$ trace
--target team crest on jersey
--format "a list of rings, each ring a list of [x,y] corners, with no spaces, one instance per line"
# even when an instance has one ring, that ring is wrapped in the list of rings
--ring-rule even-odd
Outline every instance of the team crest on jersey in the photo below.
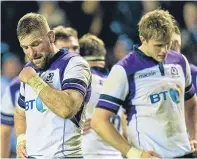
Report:
[[[172,77],[179,77],[179,73],[177,68],[175,67],[171,67],[171,73]]]
[[[54,75],[54,74],[55,73],[51,72],[47,75],[46,80],[47,83],[52,83]]]

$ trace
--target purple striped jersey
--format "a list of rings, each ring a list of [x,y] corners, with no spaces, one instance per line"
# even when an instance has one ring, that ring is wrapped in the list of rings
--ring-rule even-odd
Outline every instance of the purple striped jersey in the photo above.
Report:
[[[82,126],[85,119],[85,107],[89,99],[90,94],[91,90],[91,75],[89,66],[83,58],[77,54],[69,54],[66,49],[62,49],[55,55],[48,66],[48,68],[44,70],[35,69],[38,75],[47,83],[52,87],[58,90],[62,90],[73,89],[78,91],[84,96],[84,100],[78,113],[69,119],[64,119],[58,116],[50,110],[48,108],[39,97],[28,84],[21,83],[20,90],[20,94],[18,102],[18,106],[21,110],[25,111],[27,127],[26,131],[27,147],[27,152],[28,156],[45,158],[62,157],[81,157],[82,155],[81,142]],[[34,68],[32,64],[27,64],[28,67]]]
[[[189,140],[186,128],[184,113],[184,101],[190,99],[195,93],[192,81],[190,67],[186,58],[182,55],[169,51],[167,57],[164,62],[159,63],[152,58],[147,56],[137,48],[122,60],[117,63],[112,69],[104,85],[104,88],[99,100],[97,107],[109,110],[115,113],[118,111],[119,107],[123,107],[126,111],[128,124],[128,139],[131,144],[138,148],[146,151],[150,150],[154,151],[163,157],[170,157],[181,156],[191,151]]]

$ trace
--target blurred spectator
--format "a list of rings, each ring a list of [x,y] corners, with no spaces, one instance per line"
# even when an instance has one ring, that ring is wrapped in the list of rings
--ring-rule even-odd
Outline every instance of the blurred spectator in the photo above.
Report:
[[[120,34],[125,34],[132,38],[133,41],[138,41],[137,24],[140,18],[141,18],[143,6],[141,1],[117,1],[117,2],[114,9],[113,18],[110,25],[111,30],[118,36],[122,35]]]
[[[191,63],[197,65],[197,2],[186,2],[183,9],[183,15],[186,27],[186,29],[182,30],[182,47],[182,51]]]
[[[102,20],[103,21],[104,12],[102,7],[100,1],[84,1],[82,4],[82,9],[84,13],[88,15],[92,15],[92,21],[89,28],[89,32],[97,36],[99,35],[103,26]]]
[[[57,1],[41,1],[43,2],[39,2],[39,8],[40,6],[38,13],[43,15],[45,16],[47,20],[49,25],[51,28],[59,25],[69,26],[69,22],[70,23],[65,11],[60,8]]]
[[[114,55],[117,61],[118,61],[125,57],[132,49],[133,45],[133,41],[130,39],[129,38],[127,35],[120,35],[118,38],[118,39],[114,47]]]
[[[1,54],[2,54],[9,51],[9,47],[7,43],[3,42],[1,42]]]
[[[130,39],[127,35],[123,34],[124,35],[120,35],[117,40],[115,44],[113,49],[107,49],[106,60],[106,66],[104,66],[110,70],[115,63],[116,63],[123,58],[131,51],[133,47],[133,43],[132,39]]]
[[[155,9],[159,8],[160,2],[158,1],[142,1],[143,9],[143,14],[144,14],[151,11],[155,10]]]
[[[103,40],[106,45],[106,47],[112,47],[114,44],[117,37],[116,36],[111,30],[109,26],[113,14],[115,14],[110,10],[114,10],[114,4],[117,2],[107,1],[72,1],[68,3],[67,1],[61,2],[63,1],[59,2],[61,9],[65,9],[70,21],[70,26],[74,28],[78,31],[79,37],[87,33],[90,33],[96,35]]]

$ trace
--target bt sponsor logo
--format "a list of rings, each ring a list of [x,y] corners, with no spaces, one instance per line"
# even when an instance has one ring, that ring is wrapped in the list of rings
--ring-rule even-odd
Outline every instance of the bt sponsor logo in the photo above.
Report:
[[[35,99],[31,100],[25,102],[25,111],[27,111],[35,108],[35,106],[37,110],[42,113],[46,111],[47,110],[44,106],[41,99],[39,98],[41,97],[37,97],[35,101]]]
[[[156,75],[156,72],[153,71],[139,75],[139,78],[143,78],[148,77],[155,75]]]
[[[165,100],[163,101],[167,100],[168,96],[167,95],[168,93],[172,101],[176,104],[180,103],[180,94],[182,91],[180,87],[179,86],[175,89],[170,88],[168,91],[164,91],[150,95],[150,100],[152,105],[153,104],[160,102],[161,100]]]

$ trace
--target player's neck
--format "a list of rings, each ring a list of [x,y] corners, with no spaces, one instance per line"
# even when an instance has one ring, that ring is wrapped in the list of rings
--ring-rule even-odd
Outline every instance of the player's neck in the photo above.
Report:
[[[53,42],[52,47],[52,52],[53,56],[59,52],[59,50],[54,44]]]
[[[147,56],[151,57],[151,56],[148,52],[147,47],[143,45],[141,45],[141,46],[137,48],[141,51]]]
[[[103,61],[93,61],[95,62],[88,61],[89,66],[92,67],[96,67],[94,66],[98,67],[102,67],[102,69],[105,65],[105,62]]]

